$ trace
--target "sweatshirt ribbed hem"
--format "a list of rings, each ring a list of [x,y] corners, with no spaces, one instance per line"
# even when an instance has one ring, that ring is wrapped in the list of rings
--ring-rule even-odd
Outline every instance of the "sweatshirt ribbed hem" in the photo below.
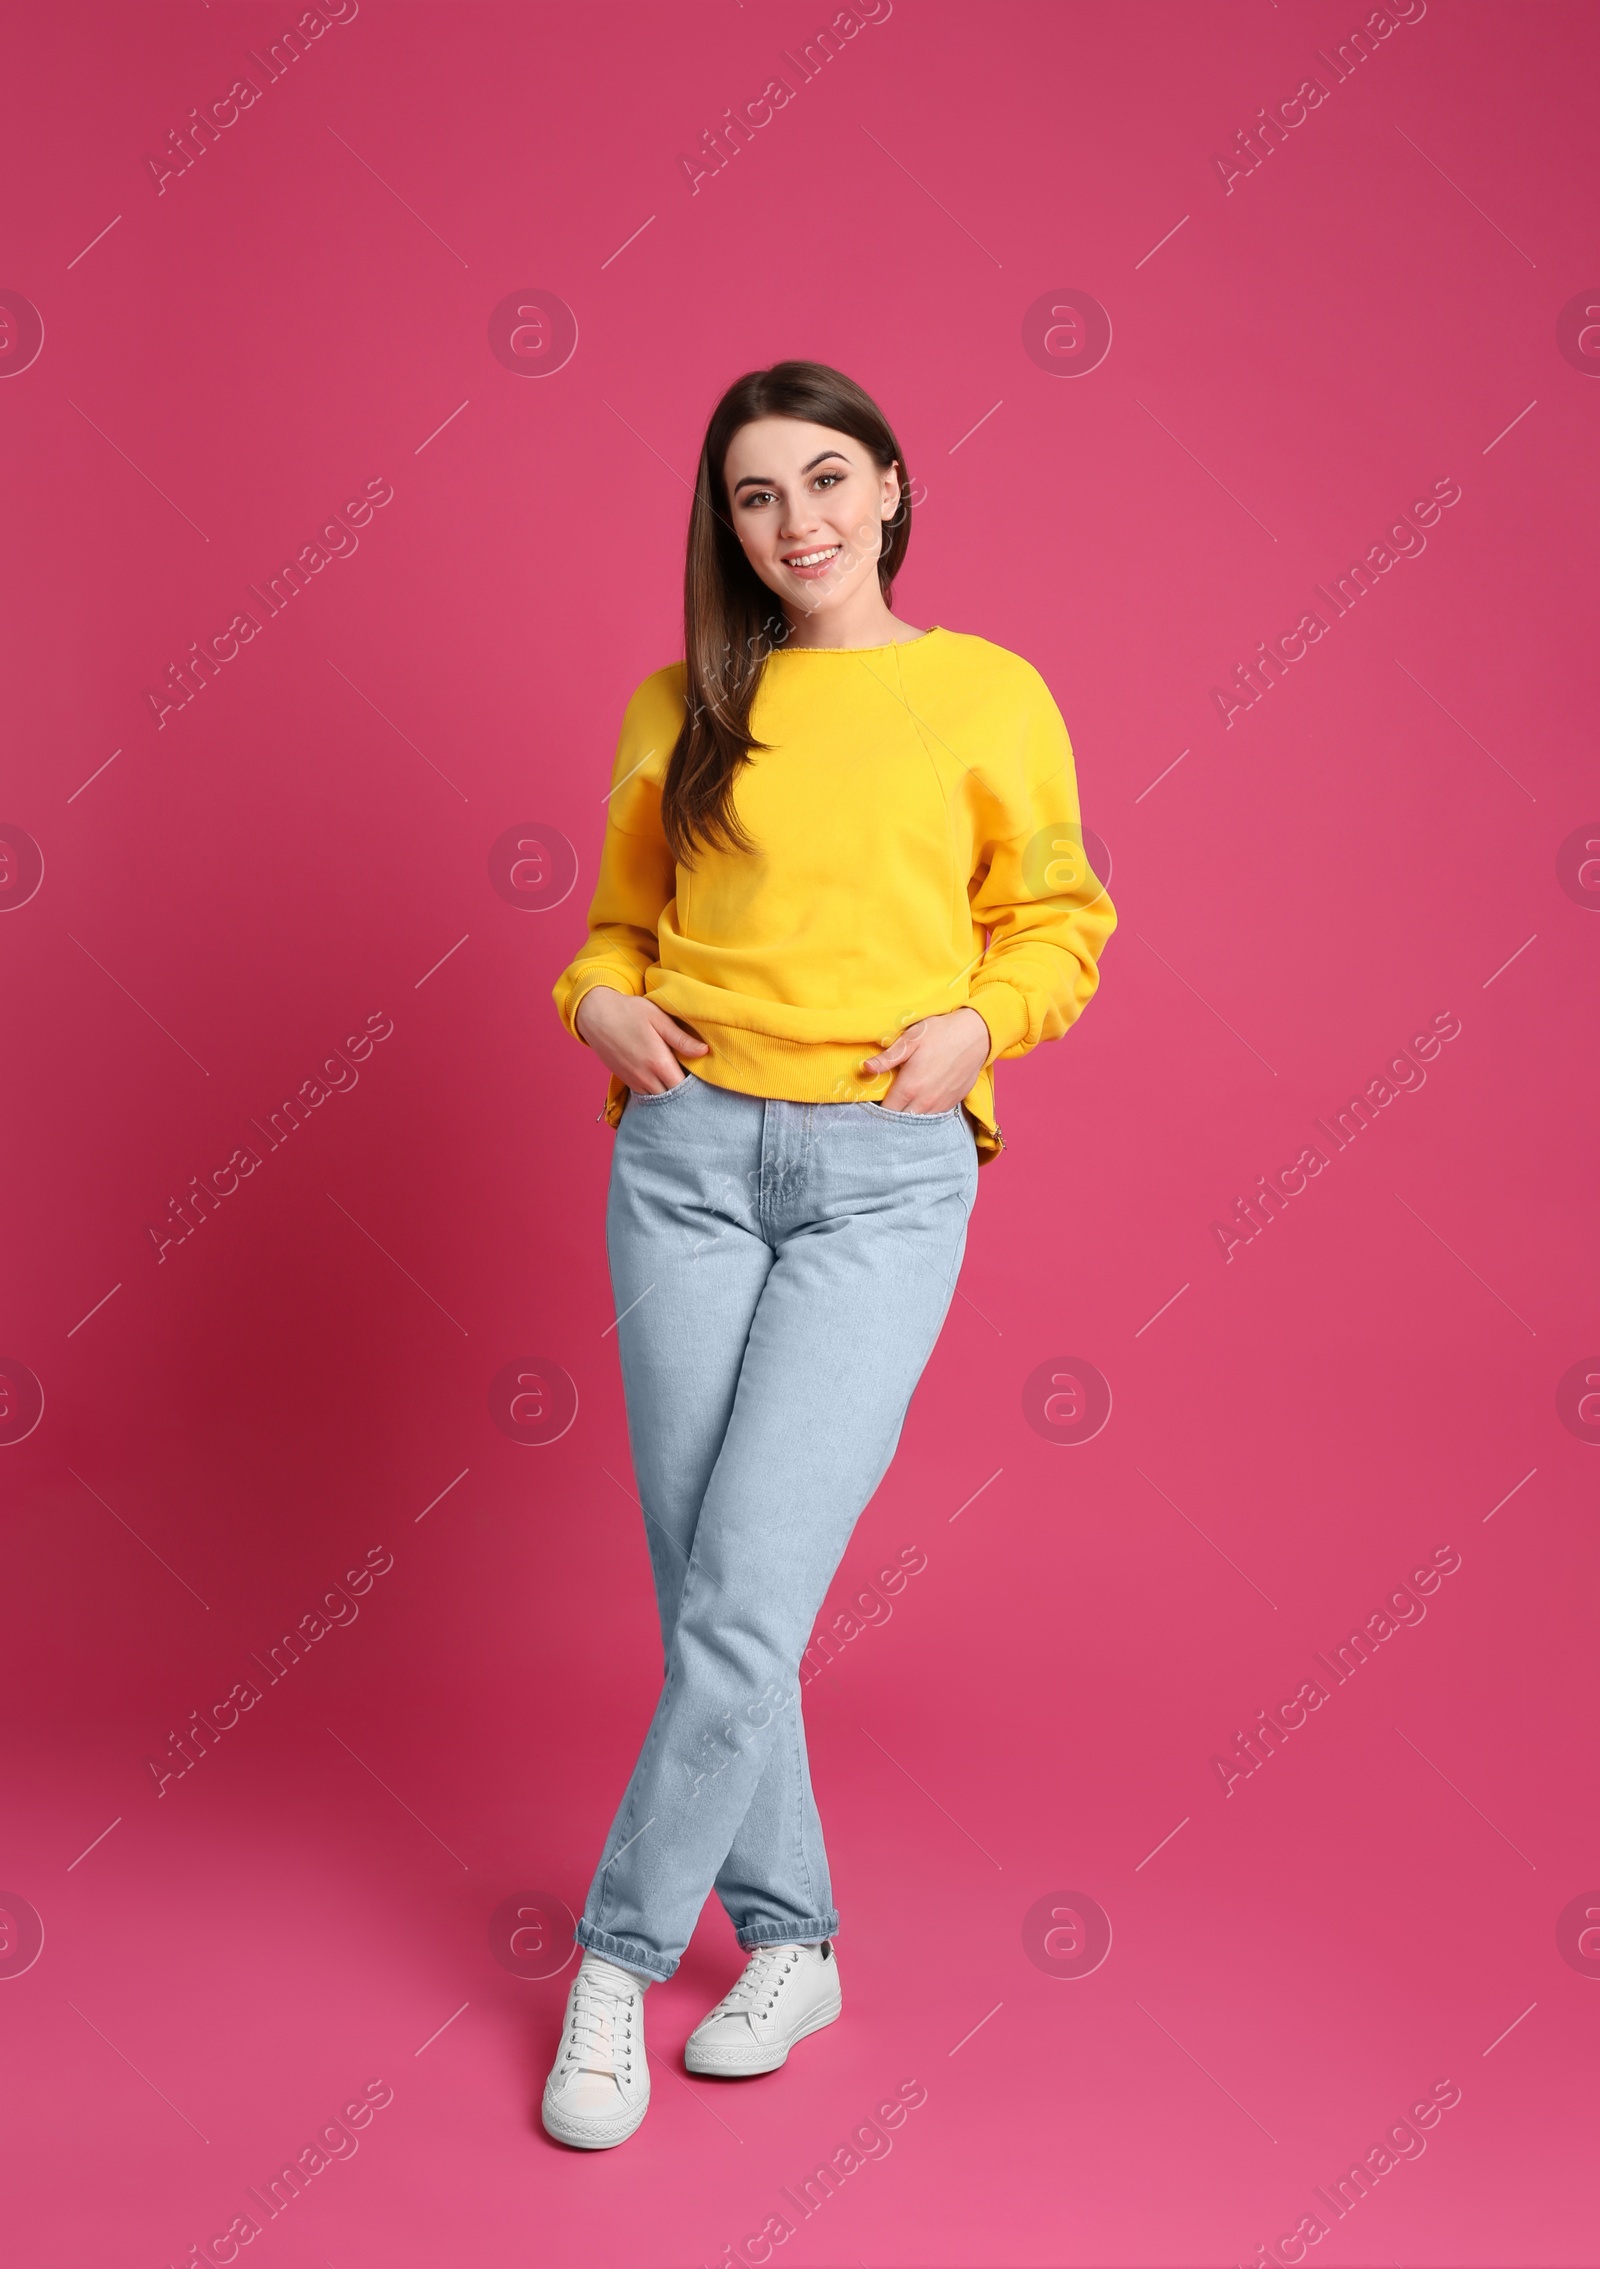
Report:
[[[684,1060],[694,1073],[709,1084],[766,1098],[818,1104],[881,1101],[891,1089],[894,1073],[867,1074],[861,1069],[863,1058],[874,1051],[870,1043],[793,1042],[737,1027],[712,1025],[699,1017],[694,1028],[708,1044],[709,1053]],[[998,1154],[1004,1145],[995,1124],[992,1072],[986,1067],[963,1102],[973,1125],[980,1166]],[[630,1095],[625,1081],[612,1077],[602,1117],[613,1129],[619,1124]]]

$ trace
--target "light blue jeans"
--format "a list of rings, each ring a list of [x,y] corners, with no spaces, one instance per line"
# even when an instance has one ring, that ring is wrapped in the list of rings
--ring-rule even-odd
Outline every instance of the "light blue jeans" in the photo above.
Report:
[[[578,1943],[655,1979],[672,1976],[713,1886],[745,1947],[824,1938],[839,1927],[806,1756],[798,1672],[803,1651],[855,1524],[890,1464],[911,1397],[952,1300],[979,1172],[973,1132],[962,1108],[920,1116],[865,1103],[799,1104],[717,1088],[691,1074],[659,1095],[631,1094],[616,1133],[606,1223],[629,1432],[656,1588],[666,1665],[662,1693],[577,1924]]]

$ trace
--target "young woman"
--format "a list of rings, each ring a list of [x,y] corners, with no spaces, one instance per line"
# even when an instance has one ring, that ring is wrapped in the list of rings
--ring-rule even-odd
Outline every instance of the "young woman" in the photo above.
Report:
[[[1115,913],[1085,861],[1069,735],[1044,681],[1026,660],[977,636],[906,623],[889,606],[912,522],[903,457],[882,412],[856,384],[826,365],[792,360],[739,378],[714,410],[701,455],[687,541],[685,655],[640,684],[624,714],[587,941],[553,988],[563,1023],[611,1072],[604,1118],[616,1130],[605,1227],[629,1430],[660,1614],[665,1684],[576,1927],[583,1954],[541,2110],[546,2130],[566,2143],[603,2149],[633,2134],[649,2104],[642,2003],[650,1982],[671,1977],[713,1887],[751,1959],[687,2042],[689,2070],[732,2077],[770,2071],[841,2010],[830,1875],[808,1771],[797,1672],[816,1617],[858,1517],[881,1481],[952,1297],[981,1164],[999,1154],[992,1065],[1061,1035],[1091,998]]]

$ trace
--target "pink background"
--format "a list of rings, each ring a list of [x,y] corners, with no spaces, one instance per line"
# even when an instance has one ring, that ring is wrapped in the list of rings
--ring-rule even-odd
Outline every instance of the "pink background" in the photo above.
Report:
[[[1595,909],[1560,846],[1592,822],[1597,361],[1558,346],[1559,311],[1597,281],[1593,8],[1433,3],[1340,84],[1320,60],[1368,11],[1329,0],[1102,6],[897,3],[806,84],[785,60],[829,15],[791,0],[561,8],[363,4],[271,85],[253,64],[293,9],[117,2],[14,12],[1,283],[43,315],[38,358],[0,357],[7,510],[4,823],[43,851],[43,884],[0,923],[10,1040],[3,1354],[42,1384],[43,1418],[6,1450],[0,2103],[20,2261],[67,2265],[229,2259],[210,2239],[371,2080],[394,2097],[239,2258],[303,2269],[547,2258],[609,2264],[1209,2264],[1262,2259],[1437,2081],[1461,2098],[1306,2258],[1321,2265],[1593,2262],[1596,1970],[1566,1912],[1600,1885],[1593,1751],[1596,1445],[1557,1411],[1561,1379],[1593,1356]],[[739,371],[798,353],[843,366],[882,401],[922,486],[899,612],[986,636],[1036,662],[1064,710],[1121,922],[1083,1025],[999,1078],[1007,1153],[984,1173],[958,1302],[837,1585],[840,1603],[907,1546],[927,1564],[807,1691],[815,1771],[834,1858],[847,2021],[743,2089],[683,2077],[681,2041],[738,1965],[717,1910],[649,2011],[656,2102],[622,2152],[564,2154],[536,2124],[567,1981],[496,1913],[582,1895],[660,1676],[604,1275],[602,1076],[558,1029],[548,989],[581,937],[623,701],[675,653],[687,486],[712,402]],[[1211,693],[1439,479],[1462,497],[1268,695],[1224,725]],[[1438,1014],[1460,1035],[1262,1234],[1224,1260],[1212,1227]],[[394,499],[185,709],[156,725],[144,694],[371,479]],[[1461,1565],[1261,1770],[1225,1792],[1213,1760],[1441,1546]],[[147,1228],[372,1014],[394,1026],[340,1093],[159,1262]],[[393,1562],[336,1628],[161,1795],[149,1763],[373,1547]],[[903,2081],[927,2100],[776,2249],[762,2227]],[[489,1383],[512,1362],[571,1378],[577,1417],[544,1447],[495,1425]],[[550,372],[490,352],[490,312],[533,290],[573,311],[576,351]],[[1026,351],[1027,310],[1074,292],[1110,312],[1111,350],[1092,372]],[[1040,1437],[1035,1372],[1076,1363],[1110,1382],[1110,1421],[1076,1447]],[[1225,189],[1212,158],[1314,72],[1331,91],[1269,160]],[[677,159],[782,70],[796,97],[692,194]],[[159,193],[144,160],[247,71],[261,99]],[[578,859],[560,904],[496,892],[489,851],[510,828]],[[1105,1961],[1064,1977],[1044,1937],[1052,1905],[1111,1922]]]

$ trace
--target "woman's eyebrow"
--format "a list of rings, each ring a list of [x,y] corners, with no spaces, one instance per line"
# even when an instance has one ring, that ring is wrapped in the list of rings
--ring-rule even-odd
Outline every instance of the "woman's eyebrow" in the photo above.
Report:
[[[734,486],[735,495],[747,485],[762,487],[776,487],[777,483],[772,476],[743,476]],[[828,457],[838,457],[842,462],[849,463],[844,453],[834,449],[827,449],[820,453],[801,468],[802,474],[808,473]]]

